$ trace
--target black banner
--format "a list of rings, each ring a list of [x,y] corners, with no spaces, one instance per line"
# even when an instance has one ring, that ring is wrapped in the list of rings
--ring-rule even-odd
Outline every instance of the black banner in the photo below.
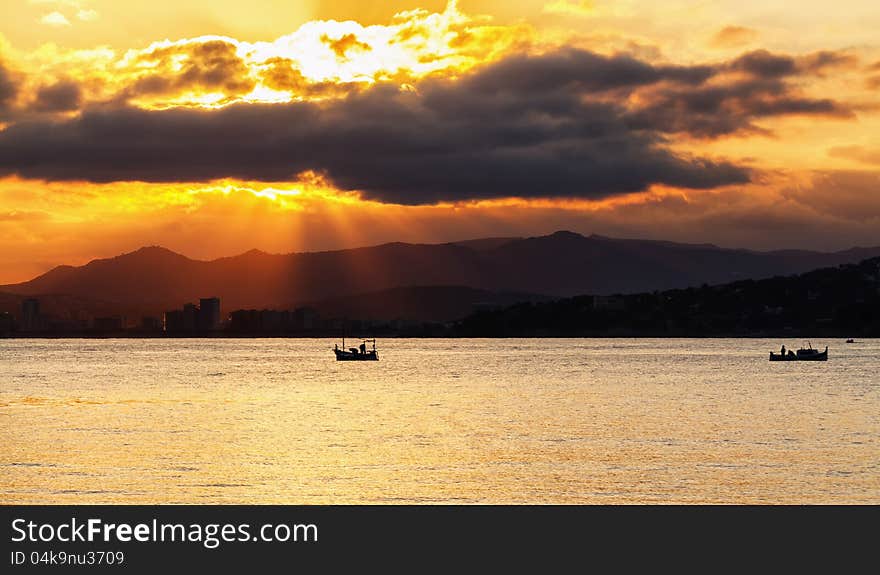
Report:
[[[76,570],[127,572],[188,569],[230,571],[276,568],[288,572],[303,567],[331,569],[344,566],[395,567],[418,571],[457,567],[466,572],[474,559],[494,566],[561,570],[567,566],[588,570],[610,563],[618,568],[702,566],[710,570],[722,566],[791,568],[796,563],[834,568],[856,567],[873,552],[878,515],[876,507],[734,507],[443,506],[1,506],[3,547],[1,573]]]

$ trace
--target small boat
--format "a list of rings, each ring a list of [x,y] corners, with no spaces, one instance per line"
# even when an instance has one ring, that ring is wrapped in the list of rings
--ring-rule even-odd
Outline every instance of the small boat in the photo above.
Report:
[[[362,343],[357,347],[351,347],[345,350],[345,340],[343,336],[342,346],[341,350],[338,345],[334,345],[334,351],[337,361],[378,361],[378,356],[375,344],[375,339],[363,339]],[[367,343],[372,343],[372,349],[367,350]]]
[[[846,340],[846,343],[855,343],[855,340],[851,338]]]
[[[785,354],[783,345],[781,353],[770,352],[769,361],[827,361],[828,357],[828,347],[826,346],[824,351],[820,351],[812,348],[811,344],[807,341],[807,347],[803,347],[796,352],[789,350]]]

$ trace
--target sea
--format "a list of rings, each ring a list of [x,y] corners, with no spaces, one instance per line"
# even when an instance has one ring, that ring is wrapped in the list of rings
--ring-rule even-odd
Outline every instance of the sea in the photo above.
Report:
[[[829,350],[828,362],[768,362],[769,351],[800,347],[802,341],[752,339],[379,339],[379,362],[335,362],[331,339],[14,339],[0,340],[0,498],[2,503],[83,504],[101,503],[224,504],[880,504],[880,340],[813,339],[811,346]]]

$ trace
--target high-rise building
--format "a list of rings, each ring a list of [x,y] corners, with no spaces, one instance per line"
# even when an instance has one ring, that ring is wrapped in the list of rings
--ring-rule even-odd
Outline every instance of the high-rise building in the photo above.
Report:
[[[13,317],[11,313],[5,312],[0,312],[0,337],[10,333],[14,330],[15,326],[15,322]]]
[[[22,329],[25,331],[37,331],[40,327],[40,309],[39,300],[34,298],[27,298],[22,303]]]
[[[174,310],[166,311],[164,315],[164,331],[167,333],[178,333],[183,331],[183,326],[184,322],[183,315],[183,311],[178,309],[179,310]]]
[[[198,317],[199,318],[198,325],[200,331],[215,331],[219,329],[221,325],[220,304],[220,299],[217,297],[201,298],[200,301]]]
[[[183,326],[182,324],[183,331],[190,332],[194,332],[199,325],[199,307],[192,303],[188,303],[183,305]]]

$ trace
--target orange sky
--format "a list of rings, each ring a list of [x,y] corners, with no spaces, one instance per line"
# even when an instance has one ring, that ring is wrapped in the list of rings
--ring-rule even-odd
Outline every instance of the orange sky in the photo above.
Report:
[[[61,263],[78,264],[156,243],[196,258],[212,258],[257,248],[272,252],[330,249],[392,241],[435,242],[486,236],[535,235],[565,228],[584,233],[690,241],[753,248],[799,247],[823,249],[880,244],[880,50],[880,17],[873,2],[804,3],[758,2],[463,1],[459,2],[296,2],[12,0],[0,25],[0,284],[25,280]]]

